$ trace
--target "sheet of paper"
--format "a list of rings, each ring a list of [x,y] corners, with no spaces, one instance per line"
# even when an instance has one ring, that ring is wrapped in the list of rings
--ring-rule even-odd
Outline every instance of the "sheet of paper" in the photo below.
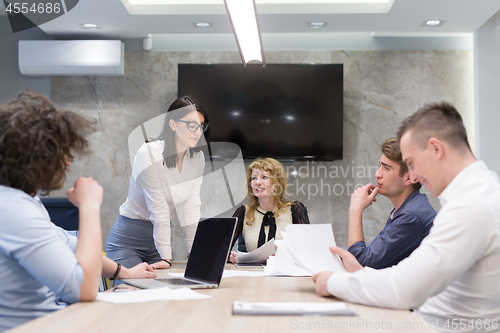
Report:
[[[286,243],[281,243],[278,247],[277,252],[275,256],[268,259],[265,271],[266,276],[312,276],[311,272],[306,269],[302,267],[298,266],[290,252]]]
[[[264,272],[263,270],[259,271],[254,271],[234,270],[224,270],[222,277],[222,278],[239,277],[249,277],[264,276]],[[184,277],[184,273],[169,273],[170,276],[177,277]]]
[[[233,303],[233,314],[238,315],[328,315],[349,316],[356,315],[355,311],[349,307],[345,303],[335,302],[319,302],[315,303],[311,302],[278,302],[256,303],[249,303],[237,301]]]
[[[222,278],[239,277],[251,277],[264,276],[264,272],[262,268],[261,271],[252,271],[232,270],[224,270]]]
[[[201,294],[187,288],[171,289],[168,287],[163,288],[143,290],[139,290],[116,292],[101,292],[97,294],[96,300],[105,302],[116,303],[134,303],[169,300],[181,300],[202,299],[211,298],[211,296]]]
[[[293,252],[294,256],[301,266],[305,267],[313,273],[328,271],[347,272],[346,271],[339,257],[330,251],[330,247],[336,247],[331,224],[291,224],[286,226],[289,249]]]
[[[308,268],[301,264],[300,260],[296,257],[294,252],[293,252],[291,247],[291,243],[286,242],[279,245],[282,250],[279,258],[287,256],[286,257],[286,261],[287,261],[291,263],[293,262],[295,266],[297,266],[310,273],[311,273],[308,269]]]
[[[275,242],[273,238],[255,250],[251,252],[237,252],[236,261],[238,263],[265,263],[267,259],[271,256],[275,254],[276,250]]]

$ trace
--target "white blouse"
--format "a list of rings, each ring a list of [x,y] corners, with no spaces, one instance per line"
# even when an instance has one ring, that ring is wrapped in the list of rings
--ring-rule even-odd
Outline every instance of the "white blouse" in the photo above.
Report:
[[[200,191],[205,163],[203,152],[194,153],[192,158],[186,152],[182,166],[182,173],[177,167],[167,168],[163,163],[164,140],[157,140],[142,145],[135,157],[133,169],[130,180],[127,200],[120,206],[120,215],[133,219],[140,219],[151,222],[154,227],[153,236],[156,248],[163,259],[172,259],[170,221],[175,217],[175,207],[183,202],[182,219],[179,215],[179,220],[186,233],[187,250],[190,252],[197,224],[201,215],[200,210],[201,204]]]
[[[249,225],[244,221],[243,232],[243,236],[245,240],[246,249],[249,252],[253,251],[258,248],[258,240],[259,236],[264,215],[256,211],[254,214],[255,220]],[[280,212],[279,216],[275,217],[276,227],[276,231],[275,240],[282,239],[281,231],[285,231],[287,224],[292,224],[291,206],[288,206],[284,211]],[[266,240],[267,240],[269,232],[269,226],[265,226],[265,230]],[[260,211],[265,212],[262,208],[258,208]],[[245,209],[248,209],[247,205]]]

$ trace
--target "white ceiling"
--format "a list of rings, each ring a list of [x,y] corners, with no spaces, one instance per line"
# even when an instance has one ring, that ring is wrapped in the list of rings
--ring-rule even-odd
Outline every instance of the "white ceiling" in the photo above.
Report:
[[[260,28],[262,34],[280,34],[290,37],[295,34],[306,37],[315,34],[375,33],[375,36],[391,36],[406,37],[425,36],[450,37],[473,33],[500,9],[500,0],[364,0],[373,3],[357,9],[362,13],[354,13],[357,6],[334,4],[339,0],[317,0],[311,1],[289,0],[255,0]],[[53,37],[66,39],[89,38],[143,38],[153,33],[156,38],[172,35],[187,34],[197,36],[232,33],[229,20],[225,12],[222,0],[81,0],[72,10],[55,20],[43,24],[39,27]],[[423,21],[437,19],[446,21],[442,26],[434,27],[422,26]],[[307,27],[307,22],[320,21],[327,22],[326,28],[312,29]],[[83,30],[80,25],[84,23],[96,23],[101,27],[97,30]],[[201,29],[194,26],[196,22],[212,22],[212,28]],[[133,12],[152,13],[156,14],[130,14],[129,9]],[[138,8],[137,3],[149,4]],[[378,13],[367,13],[367,11],[378,11]],[[362,0],[351,0],[351,2],[359,2]],[[384,13],[383,6],[389,11]],[[383,1],[387,4],[376,4]]]

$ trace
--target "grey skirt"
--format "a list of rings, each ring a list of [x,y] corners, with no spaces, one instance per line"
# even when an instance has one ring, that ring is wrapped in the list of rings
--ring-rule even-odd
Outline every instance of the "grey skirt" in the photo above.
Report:
[[[120,215],[115,222],[108,235],[106,247],[106,256],[111,259],[119,263],[125,267],[130,268],[143,262],[151,264],[160,261],[161,258],[154,244],[153,235],[153,227],[152,222],[138,219],[131,219]]]

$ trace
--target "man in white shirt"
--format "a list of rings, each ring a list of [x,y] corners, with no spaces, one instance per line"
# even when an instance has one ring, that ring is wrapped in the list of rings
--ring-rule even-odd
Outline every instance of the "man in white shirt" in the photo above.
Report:
[[[415,314],[429,322],[434,327],[445,332],[498,332],[500,324],[500,183],[496,174],[490,171],[484,162],[476,160],[470,149],[461,117],[452,105],[443,102],[426,105],[404,121],[397,132],[404,160],[407,164],[411,174],[430,190],[432,195],[438,197],[442,206],[428,235],[410,256],[395,266],[380,270],[363,268],[349,252],[338,248],[331,250],[341,257],[348,272],[322,272],[313,276],[317,292],[322,295],[333,295],[347,301],[369,305],[403,309],[416,309]]]

